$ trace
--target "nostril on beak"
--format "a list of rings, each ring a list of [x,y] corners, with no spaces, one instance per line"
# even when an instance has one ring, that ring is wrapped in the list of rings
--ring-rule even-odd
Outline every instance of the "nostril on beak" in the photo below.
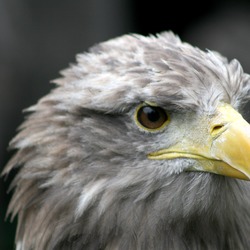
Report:
[[[215,136],[223,132],[225,127],[224,124],[219,124],[214,126],[213,126],[211,130],[212,137],[213,136]]]

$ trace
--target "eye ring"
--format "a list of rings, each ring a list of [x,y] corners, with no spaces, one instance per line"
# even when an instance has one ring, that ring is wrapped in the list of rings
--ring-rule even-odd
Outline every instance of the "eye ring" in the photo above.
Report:
[[[135,120],[137,125],[141,128],[147,131],[152,132],[156,132],[162,129],[169,123],[170,119],[169,115],[168,115],[164,109],[158,106],[146,103],[143,103],[138,106],[135,113]]]

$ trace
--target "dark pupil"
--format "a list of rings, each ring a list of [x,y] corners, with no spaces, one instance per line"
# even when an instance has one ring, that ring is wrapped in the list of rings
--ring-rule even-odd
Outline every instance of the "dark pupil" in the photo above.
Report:
[[[157,108],[148,107],[144,107],[143,110],[143,111],[147,116],[148,120],[152,122],[157,122],[160,118],[160,114],[157,109]]]

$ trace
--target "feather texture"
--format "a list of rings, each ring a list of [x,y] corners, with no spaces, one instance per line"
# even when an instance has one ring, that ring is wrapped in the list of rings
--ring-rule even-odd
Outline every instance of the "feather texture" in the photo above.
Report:
[[[126,35],[97,45],[88,52],[77,56],[77,64],[61,72],[62,77],[54,81],[57,87],[29,110],[30,114],[22,125],[18,134],[9,145],[17,151],[4,170],[5,175],[15,168],[19,169],[12,185],[14,192],[8,211],[13,217],[18,215],[18,226],[16,236],[17,250],[68,249],[139,249],[246,249],[250,244],[250,183],[212,174],[183,172],[186,168],[196,164],[195,160],[181,159],[166,161],[151,161],[145,156],[164,144],[165,147],[180,139],[177,131],[188,122],[192,122],[200,114],[213,115],[219,102],[229,103],[237,110],[250,99],[250,79],[236,60],[229,62],[218,53],[209,51],[204,52],[182,41],[169,31],[156,36],[146,37],[135,35]],[[139,130],[134,121],[135,107],[143,101],[153,102],[169,111],[177,119],[167,130],[159,133],[149,133]]]

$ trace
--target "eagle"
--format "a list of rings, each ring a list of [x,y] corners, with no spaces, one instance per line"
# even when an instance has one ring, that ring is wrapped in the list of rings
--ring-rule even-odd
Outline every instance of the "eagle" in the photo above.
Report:
[[[235,59],[230,61],[218,53],[209,50],[203,51],[184,42],[176,35],[170,31],[154,35],[144,36],[136,34],[124,35],[93,46],[88,52],[77,55],[75,64],[62,71],[59,79],[54,80],[55,86],[48,94],[27,110],[27,118],[20,127],[17,135],[10,143],[10,148],[14,149],[15,153],[1,174],[6,176],[14,169],[16,174],[10,187],[13,193],[7,213],[11,218],[18,217],[15,245],[17,250],[65,250],[69,249],[106,250],[221,249],[250,249],[250,185],[248,181],[250,177],[250,126],[243,116],[244,107],[250,101],[250,76],[244,72],[239,62]]]

